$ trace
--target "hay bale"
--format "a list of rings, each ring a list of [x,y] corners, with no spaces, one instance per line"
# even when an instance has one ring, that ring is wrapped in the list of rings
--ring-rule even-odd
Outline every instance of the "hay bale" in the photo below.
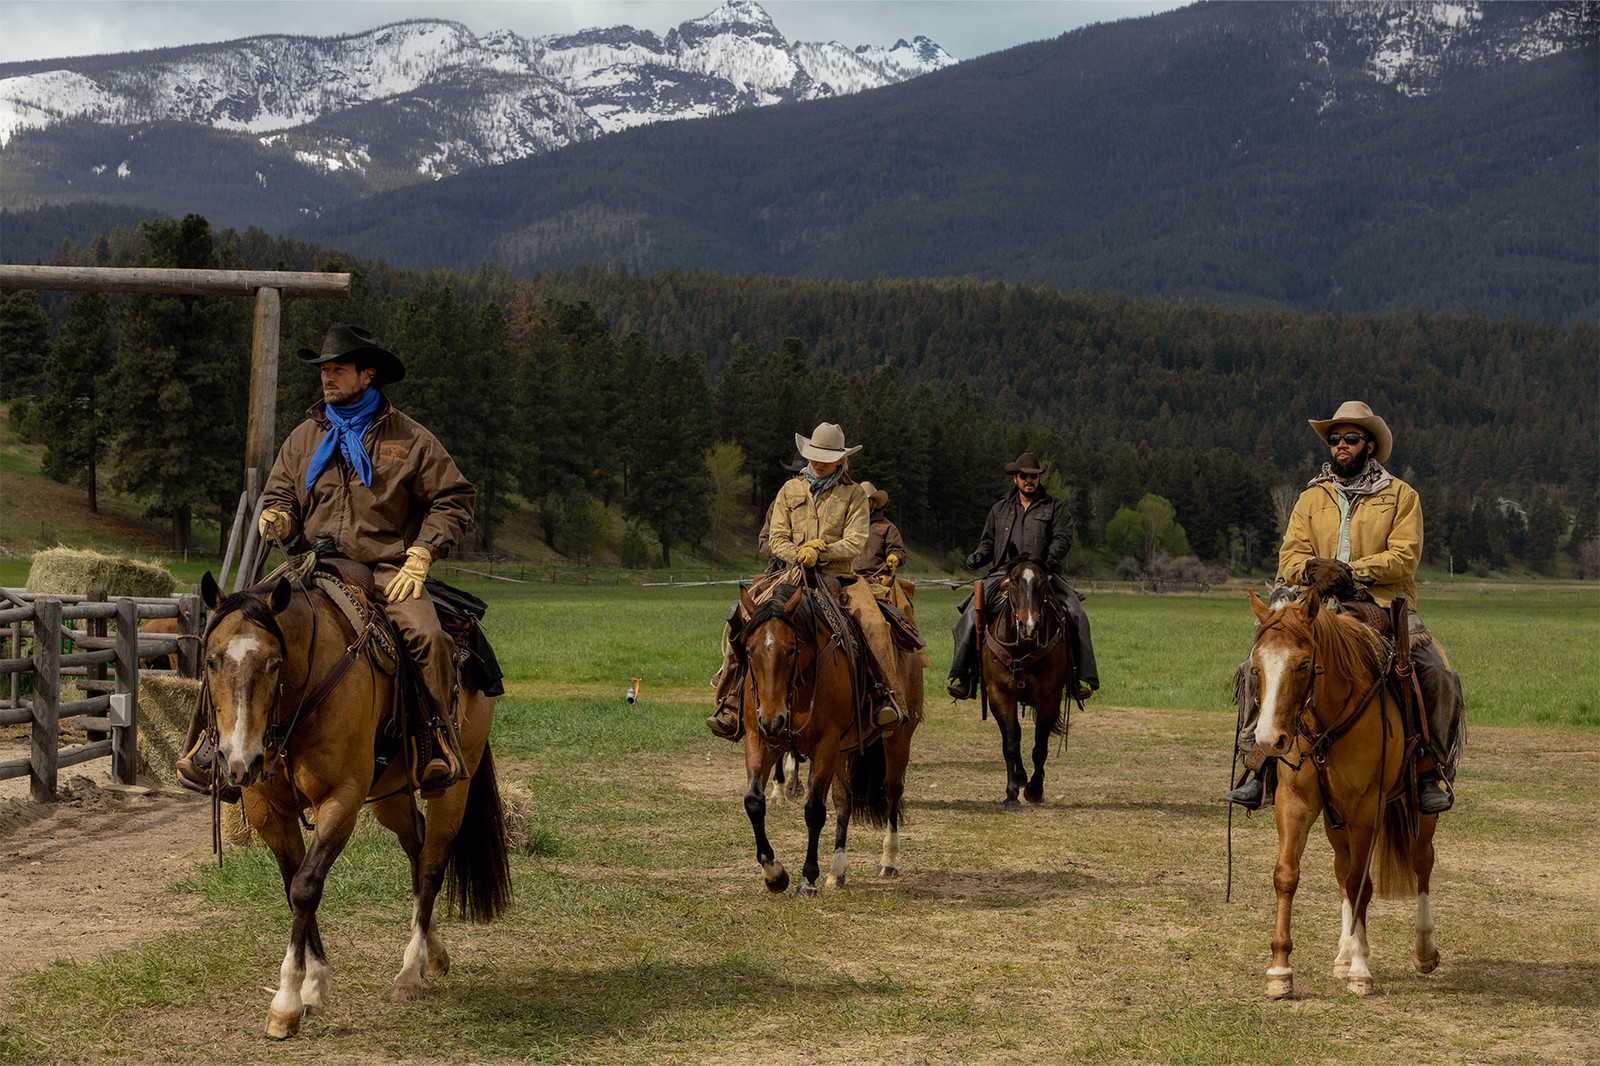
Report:
[[[41,594],[81,594],[102,590],[110,596],[161,597],[173,595],[178,584],[171,573],[160,565],[91,551],[58,547],[34,553],[25,591]]]
[[[183,748],[194,707],[199,697],[200,685],[199,680],[170,675],[142,674],[139,689],[138,725],[139,783],[153,787],[178,788],[173,764],[184,754]]]
[[[263,843],[245,817],[242,803],[223,803],[221,813],[221,834],[225,843],[241,847],[254,847]]]

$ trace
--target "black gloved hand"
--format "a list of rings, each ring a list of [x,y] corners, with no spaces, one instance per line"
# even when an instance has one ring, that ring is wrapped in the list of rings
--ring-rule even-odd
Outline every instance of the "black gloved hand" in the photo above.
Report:
[[[980,553],[974,552],[967,556],[965,562],[967,569],[975,571],[979,569],[983,566],[984,560]]]
[[[1306,563],[1303,575],[1303,583],[1311,587],[1321,596],[1334,596],[1343,600],[1354,596],[1356,589],[1355,574],[1350,564],[1339,560],[1321,557],[1314,557]]]

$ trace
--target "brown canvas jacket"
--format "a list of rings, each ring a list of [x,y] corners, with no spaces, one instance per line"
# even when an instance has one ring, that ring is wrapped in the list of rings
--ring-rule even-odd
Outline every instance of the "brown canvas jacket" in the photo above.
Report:
[[[1357,577],[1380,605],[1387,606],[1397,594],[1405,594],[1414,609],[1417,599],[1415,574],[1423,548],[1423,516],[1417,491],[1396,477],[1379,493],[1354,497],[1350,521],[1351,565]],[[1279,578],[1291,584],[1302,584],[1305,564],[1313,557],[1336,558],[1341,514],[1332,483],[1324,481],[1305,489],[1296,502],[1280,549]]]
[[[867,544],[851,564],[855,573],[872,574],[883,568],[889,554],[896,554],[903,562],[906,557],[906,551],[898,528],[879,511],[870,518]]]
[[[821,539],[828,543],[819,559],[818,568],[829,574],[843,576],[852,574],[851,564],[866,544],[869,534],[869,505],[866,495],[847,473],[835,486],[814,500],[805,477],[795,478],[785,482],[774,500],[768,546],[771,555],[785,563],[794,562],[796,549],[808,540]]]
[[[386,397],[364,439],[373,467],[372,485],[365,487],[342,456],[336,455],[309,491],[304,484],[308,463],[330,426],[320,401],[307,411],[308,418],[291,432],[279,451],[264,492],[265,507],[289,512],[300,531],[290,550],[306,550],[318,534],[331,534],[343,555],[370,566],[403,562],[406,549],[415,544],[427,547],[435,560],[441,558],[459,542],[472,520],[476,490],[461,473],[441,443],[418,422],[393,407]]]

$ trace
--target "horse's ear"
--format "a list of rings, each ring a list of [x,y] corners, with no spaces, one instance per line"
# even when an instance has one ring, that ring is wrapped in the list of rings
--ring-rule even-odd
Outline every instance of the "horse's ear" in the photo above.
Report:
[[[795,610],[799,605],[804,595],[805,590],[802,586],[801,588],[796,588],[794,592],[784,605],[784,610],[787,612]]]
[[[1267,606],[1260,598],[1254,589],[1250,589],[1249,596],[1252,610],[1258,620],[1264,622],[1270,616],[1271,611]]]
[[[288,606],[293,590],[287,576],[279,578],[272,588],[269,597],[269,607],[274,614],[280,613]]]
[[[756,608],[756,604],[748,591],[742,584],[739,589],[738,605],[741,614],[746,618],[753,614]]]
[[[1322,595],[1312,588],[1305,598],[1305,615],[1308,621],[1314,620],[1317,616],[1322,607]]]
[[[201,597],[204,604],[208,609],[215,609],[222,598],[222,591],[209,569],[203,575],[200,585]]]

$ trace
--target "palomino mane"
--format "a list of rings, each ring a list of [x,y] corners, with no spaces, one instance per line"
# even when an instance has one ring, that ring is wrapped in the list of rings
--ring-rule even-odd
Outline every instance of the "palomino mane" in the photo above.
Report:
[[[1369,678],[1380,674],[1386,653],[1381,640],[1368,626],[1356,619],[1332,609],[1320,609],[1310,620],[1299,610],[1286,607],[1279,610],[1273,618],[1264,624],[1263,629],[1278,626],[1294,638],[1314,645],[1323,666],[1352,679]]]

